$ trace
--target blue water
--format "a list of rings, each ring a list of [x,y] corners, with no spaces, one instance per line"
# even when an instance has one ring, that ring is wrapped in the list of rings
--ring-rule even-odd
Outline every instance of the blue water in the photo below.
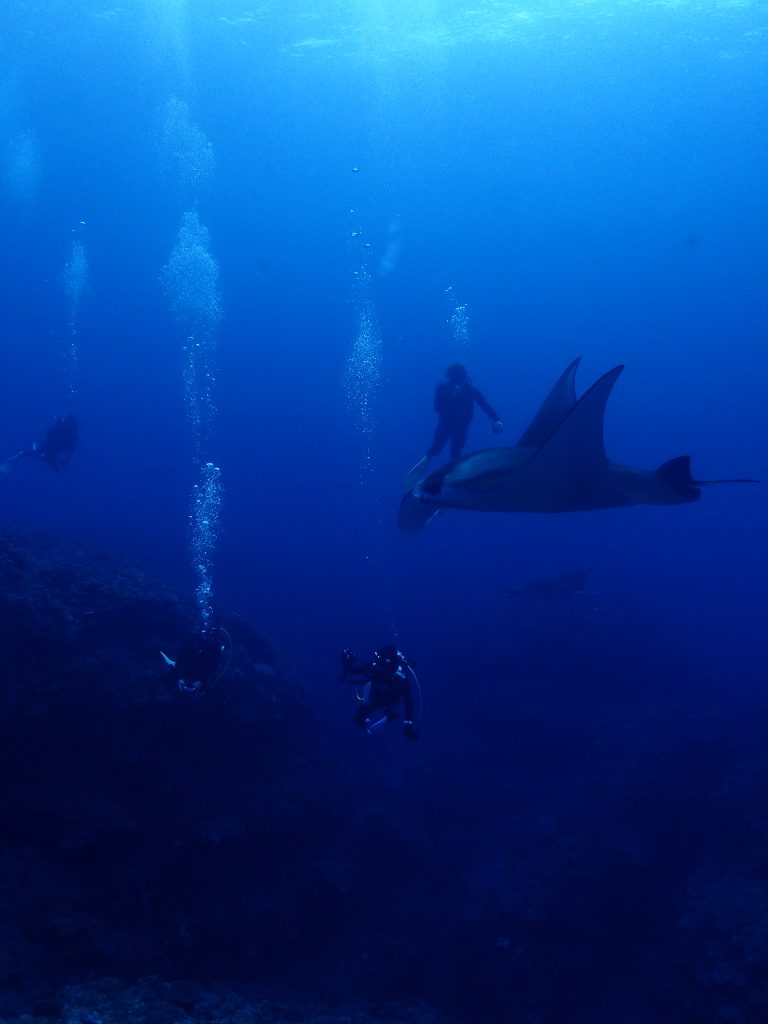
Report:
[[[711,488],[697,504],[552,516],[443,513],[417,538],[397,533],[402,476],[424,451],[433,431],[432,391],[448,363],[460,358],[506,424],[498,439],[478,413],[468,448],[515,442],[558,374],[578,355],[580,390],[619,362],[627,366],[608,405],[605,446],[614,460],[646,469],[688,452],[696,477],[768,477],[766,438],[768,171],[768,10],[760,2],[435,2],[431,0],[277,4],[146,2],[120,5],[13,1],[0,13],[0,136],[2,143],[0,266],[0,441],[6,457],[40,436],[56,414],[73,411],[81,418],[81,443],[68,470],[55,475],[28,460],[0,479],[0,515],[6,523],[85,538],[143,561],[190,593],[199,584],[189,548],[189,497],[202,465],[184,382],[186,328],[162,279],[187,210],[205,227],[222,315],[209,332],[213,406],[201,456],[221,469],[220,533],[209,552],[214,600],[257,621],[300,668],[313,709],[356,767],[360,737],[350,737],[348,693],[335,688],[338,652],[348,646],[362,655],[392,637],[414,658],[426,694],[420,758],[449,759],[467,724],[481,746],[507,689],[559,644],[546,670],[579,690],[594,675],[618,704],[656,687],[695,704],[704,689],[721,707],[758,695],[765,682],[766,486]],[[522,612],[501,589],[587,565],[596,597]],[[387,736],[376,751],[399,766],[399,737]],[[66,274],[77,242],[87,263],[74,283]],[[169,109],[182,110],[183,129],[169,129]],[[362,380],[364,413],[350,380]]]

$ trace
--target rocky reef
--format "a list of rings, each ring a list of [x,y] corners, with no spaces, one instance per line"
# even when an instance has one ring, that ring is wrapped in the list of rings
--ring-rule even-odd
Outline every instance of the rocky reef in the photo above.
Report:
[[[306,694],[290,663],[260,631],[234,614],[221,613],[233,647],[224,678],[205,696],[180,694],[158,652],[174,653],[195,627],[194,606],[141,569],[71,543],[26,536],[0,528],[0,638],[3,660],[0,694],[0,1020],[20,1024],[161,1024],[166,1021],[250,1024],[435,1024],[448,1020],[478,1024],[655,1024],[660,1020],[762,1024],[768,1011],[768,883],[764,868],[768,842],[764,795],[768,772],[765,702],[754,687],[735,694],[704,685],[686,651],[665,650],[638,617],[571,611],[567,620],[533,621],[509,638],[509,665],[472,660],[495,687],[460,687],[443,665],[443,701],[434,700],[430,729],[419,745],[365,745],[343,752],[307,709]]]
[[[346,962],[342,922],[348,884],[334,851],[348,857],[359,846],[343,811],[352,788],[322,742],[290,663],[262,633],[236,616],[223,614],[222,622],[232,639],[232,655],[220,684],[204,696],[180,694],[160,656],[161,648],[172,653],[196,627],[193,605],[137,567],[70,543],[0,531],[0,640],[4,663],[0,698],[3,843],[0,852],[0,1018],[57,1006],[62,1019],[79,1022],[194,1019],[191,1003],[220,1004],[224,996],[182,1000],[183,985],[165,988],[159,978],[192,978],[188,991],[219,978],[289,979],[294,972],[318,995],[334,987],[323,980],[332,957]],[[244,1007],[204,1019],[278,1020],[280,1016]],[[117,981],[105,991],[103,976],[131,979],[151,974],[157,979],[127,991]],[[146,1008],[152,992],[154,1011],[125,1010],[131,1000]],[[96,987],[71,987],[92,979]]]
[[[106,976],[85,984],[65,986],[52,997],[38,999],[30,1012],[13,1019],[13,1024],[178,1024],[368,1024],[373,1021],[383,1024],[441,1024],[443,1018],[430,1008],[419,1004],[380,1004],[373,1007],[345,1003],[320,1008],[312,1002],[262,997],[244,998],[219,984],[204,986],[190,981],[164,981],[156,976],[142,977],[132,984],[124,984],[114,977]]]

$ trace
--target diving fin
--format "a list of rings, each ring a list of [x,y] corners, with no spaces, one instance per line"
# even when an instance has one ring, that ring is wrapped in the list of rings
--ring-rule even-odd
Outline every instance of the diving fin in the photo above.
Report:
[[[422,459],[414,465],[404,478],[403,485],[405,491],[411,491],[427,474],[427,467],[429,463],[429,457],[425,455]]]
[[[0,472],[4,474],[10,473],[12,468],[12,464],[25,453],[21,451],[6,459],[0,466]]]
[[[374,731],[389,722],[389,718],[385,713],[381,718],[374,720],[369,718],[365,720],[365,730],[368,735],[373,735]]]

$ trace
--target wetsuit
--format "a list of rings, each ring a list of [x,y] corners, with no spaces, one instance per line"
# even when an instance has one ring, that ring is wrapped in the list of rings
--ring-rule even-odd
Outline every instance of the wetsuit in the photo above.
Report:
[[[69,416],[56,420],[47,430],[45,439],[39,446],[25,450],[18,454],[39,459],[47,464],[51,469],[56,470],[66,466],[77,445],[78,437],[78,422],[76,416]]]
[[[379,660],[359,665],[355,663],[346,666],[341,680],[352,685],[366,685],[367,691],[353,718],[354,725],[367,730],[382,716],[375,714],[380,710],[389,721],[396,718],[394,707],[402,699],[405,715],[405,726],[413,726],[414,707],[407,663],[403,657],[399,656],[391,662]]]
[[[432,443],[426,455],[430,459],[436,457],[450,440],[451,461],[456,461],[460,456],[466,441],[470,424],[473,416],[475,402],[493,423],[499,421],[499,417],[479,390],[467,379],[462,382],[447,380],[441,382],[436,388],[433,407],[438,414],[438,421]]]
[[[184,642],[172,668],[172,678],[174,682],[183,684],[185,689],[194,690],[205,689],[214,679],[219,668],[222,646],[222,640],[218,628],[213,628],[207,631],[196,633]]]

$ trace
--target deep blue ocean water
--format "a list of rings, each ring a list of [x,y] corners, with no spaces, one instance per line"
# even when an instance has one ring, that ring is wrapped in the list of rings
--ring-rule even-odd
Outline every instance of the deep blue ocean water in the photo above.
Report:
[[[605,446],[615,461],[648,468],[690,453],[696,477],[768,477],[765,383],[768,370],[768,10],[763,2],[458,2],[371,0],[257,5],[149,0],[122,4],[12,0],[0,15],[0,281],[0,456],[27,446],[62,412],[80,416],[81,442],[68,470],[55,474],[27,459],[0,478],[0,516],[6,523],[85,538],[138,559],[191,593],[197,582],[189,550],[189,498],[203,459],[221,467],[220,533],[210,551],[214,599],[261,624],[300,669],[314,710],[355,767],[361,749],[349,726],[349,693],[336,687],[339,650],[350,646],[362,656],[392,637],[414,658],[424,689],[423,741],[405,772],[425,758],[452,759],[459,737],[496,729],[499,706],[551,643],[557,687],[575,701],[591,676],[619,707],[658,689],[696,707],[703,695],[723,709],[760,695],[766,680],[766,485],[710,488],[696,504],[549,516],[446,512],[415,538],[395,528],[403,476],[427,447],[434,425],[432,393],[447,364],[461,358],[506,425],[498,439],[478,412],[467,448],[515,442],[559,373],[578,355],[580,391],[617,363],[627,366],[608,405]],[[203,316],[213,376],[209,431],[196,453],[183,344]],[[203,264],[216,286],[206,297],[198,262],[188,272],[187,321],[178,318],[180,280],[165,275],[186,212],[207,230]],[[503,589],[589,565],[591,596],[521,608]],[[514,750],[507,761],[466,765],[466,776],[516,771]],[[374,751],[400,770],[401,740],[391,734]]]

